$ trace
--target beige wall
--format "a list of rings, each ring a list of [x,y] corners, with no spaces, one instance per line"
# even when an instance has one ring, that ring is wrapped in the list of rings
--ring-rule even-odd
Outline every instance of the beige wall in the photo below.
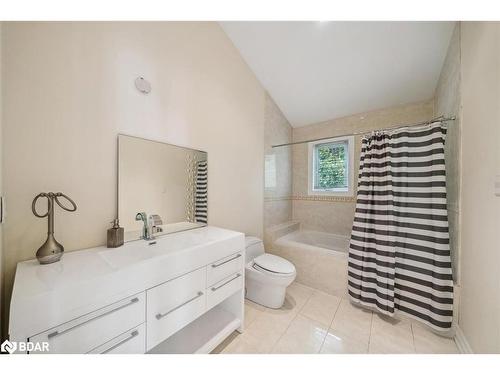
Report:
[[[458,23],[454,30],[440,76],[435,94],[435,116],[456,117],[457,120],[448,122],[447,134],[445,148],[447,199],[451,256],[452,260],[453,276],[456,283],[460,284],[460,237],[459,233],[460,217],[460,189],[461,169],[460,164],[461,156],[460,129],[461,125],[460,108],[460,23]]]
[[[320,197],[314,198],[308,195],[308,144],[293,145],[292,155],[293,171],[293,219],[299,221],[304,229],[323,231],[346,236],[350,236],[354,217],[355,203],[355,197]],[[293,129],[293,142],[326,137],[332,137],[355,132],[375,130],[398,124],[409,124],[430,119],[433,114],[433,100],[363,113],[297,128]],[[356,146],[354,156],[355,163],[354,186],[357,186],[357,179],[361,146],[361,136],[355,136]]]
[[[462,286],[459,317],[459,324],[474,352],[479,353],[500,353],[500,248],[498,243],[500,226],[500,196],[495,196],[494,189],[495,174],[500,176],[500,24],[483,22],[462,22],[461,27],[462,81],[462,166],[461,205],[461,282]]]
[[[94,23],[50,23],[5,23],[3,29],[3,64],[4,187],[8,205],[8,219],[4,226],[5,286],[9,296],[17,261],[32,259],[45,236],[47,221],[35,218],[31,212],[31,202],[35,194],[42,191],[63,191],[79,204],[76,214],[56,210],[55,236],[69,251],[104,244],[109,221],[116,216],[116,136],[120,132],[208,151],[210,169],[209,188],[209,224],[262,236],[263,208],[264,91],[239,54],[217,23],[210,22]],[[142,95],[134,88],[134,79],[142,75],[152,83],[151,95]]]
[[[266,164],[266,173],[271,174],[271,180],[275,180],[274,186],[269,186],[264,189],[264,232],[266,237],[266,229],[279,224],[292,220],[292,205],[291,201],[292,189],[292,156],[290,147],[271,148],[272,145],[287,143],[291,142],[292,138],[292,127],[288,121],[269,95],[266,95],[265,116],[265,154],[268,161]],[[266,245],[269,245],[269,240],[265,238]]]

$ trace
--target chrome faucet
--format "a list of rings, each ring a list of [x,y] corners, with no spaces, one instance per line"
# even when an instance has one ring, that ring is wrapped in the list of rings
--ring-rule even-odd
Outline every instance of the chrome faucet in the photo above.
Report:
[[[141,239],[147,240],[147,241],[155,239],[154,238],[150,225],[148,221],[147,216],[145,212],[140,212],[142,213],[137,213],[135,219],[137,221],[142,221],[143,223],[142,234]]]

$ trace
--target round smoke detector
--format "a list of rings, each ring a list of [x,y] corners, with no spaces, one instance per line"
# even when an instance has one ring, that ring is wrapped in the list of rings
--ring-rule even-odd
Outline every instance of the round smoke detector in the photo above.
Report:
[[[138,90],[144,94],[149,94],[151,91],[151,84],[146,80],[142,77],[138,77],[135,81],[135,85]]]

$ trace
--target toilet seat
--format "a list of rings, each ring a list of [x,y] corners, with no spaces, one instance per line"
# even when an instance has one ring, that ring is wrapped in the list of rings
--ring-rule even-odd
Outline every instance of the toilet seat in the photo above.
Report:
[[[292,263],[285,259],[275,255],[265,253],[259,256],[254,259],[252,267],[257,270],[265,273],[269,273],[275,276],[288,276],[295,273],[295,267]]]

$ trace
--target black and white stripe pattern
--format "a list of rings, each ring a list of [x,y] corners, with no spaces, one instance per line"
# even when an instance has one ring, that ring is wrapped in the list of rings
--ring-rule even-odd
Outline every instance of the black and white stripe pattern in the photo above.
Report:
[[[420,129],[403,129],[387,133],[376,133],[363,139],[361,154],[356,208],[350,243],[348,270],[348,288],[351,298],[356,302],[366,306],[373,307],[388,315],[393,315],[397,311],[411,316],[438,330],[448,330],[452,324],[453,286],[449,242],[446,196],[444,148],[446,128],[439,122]]]
[[[195,222],[202,223],[207,223],[207,186],[208,180],[207,165],[207,161],[205,160],[203,161],[198,161],[196,164],[195,196]]]

